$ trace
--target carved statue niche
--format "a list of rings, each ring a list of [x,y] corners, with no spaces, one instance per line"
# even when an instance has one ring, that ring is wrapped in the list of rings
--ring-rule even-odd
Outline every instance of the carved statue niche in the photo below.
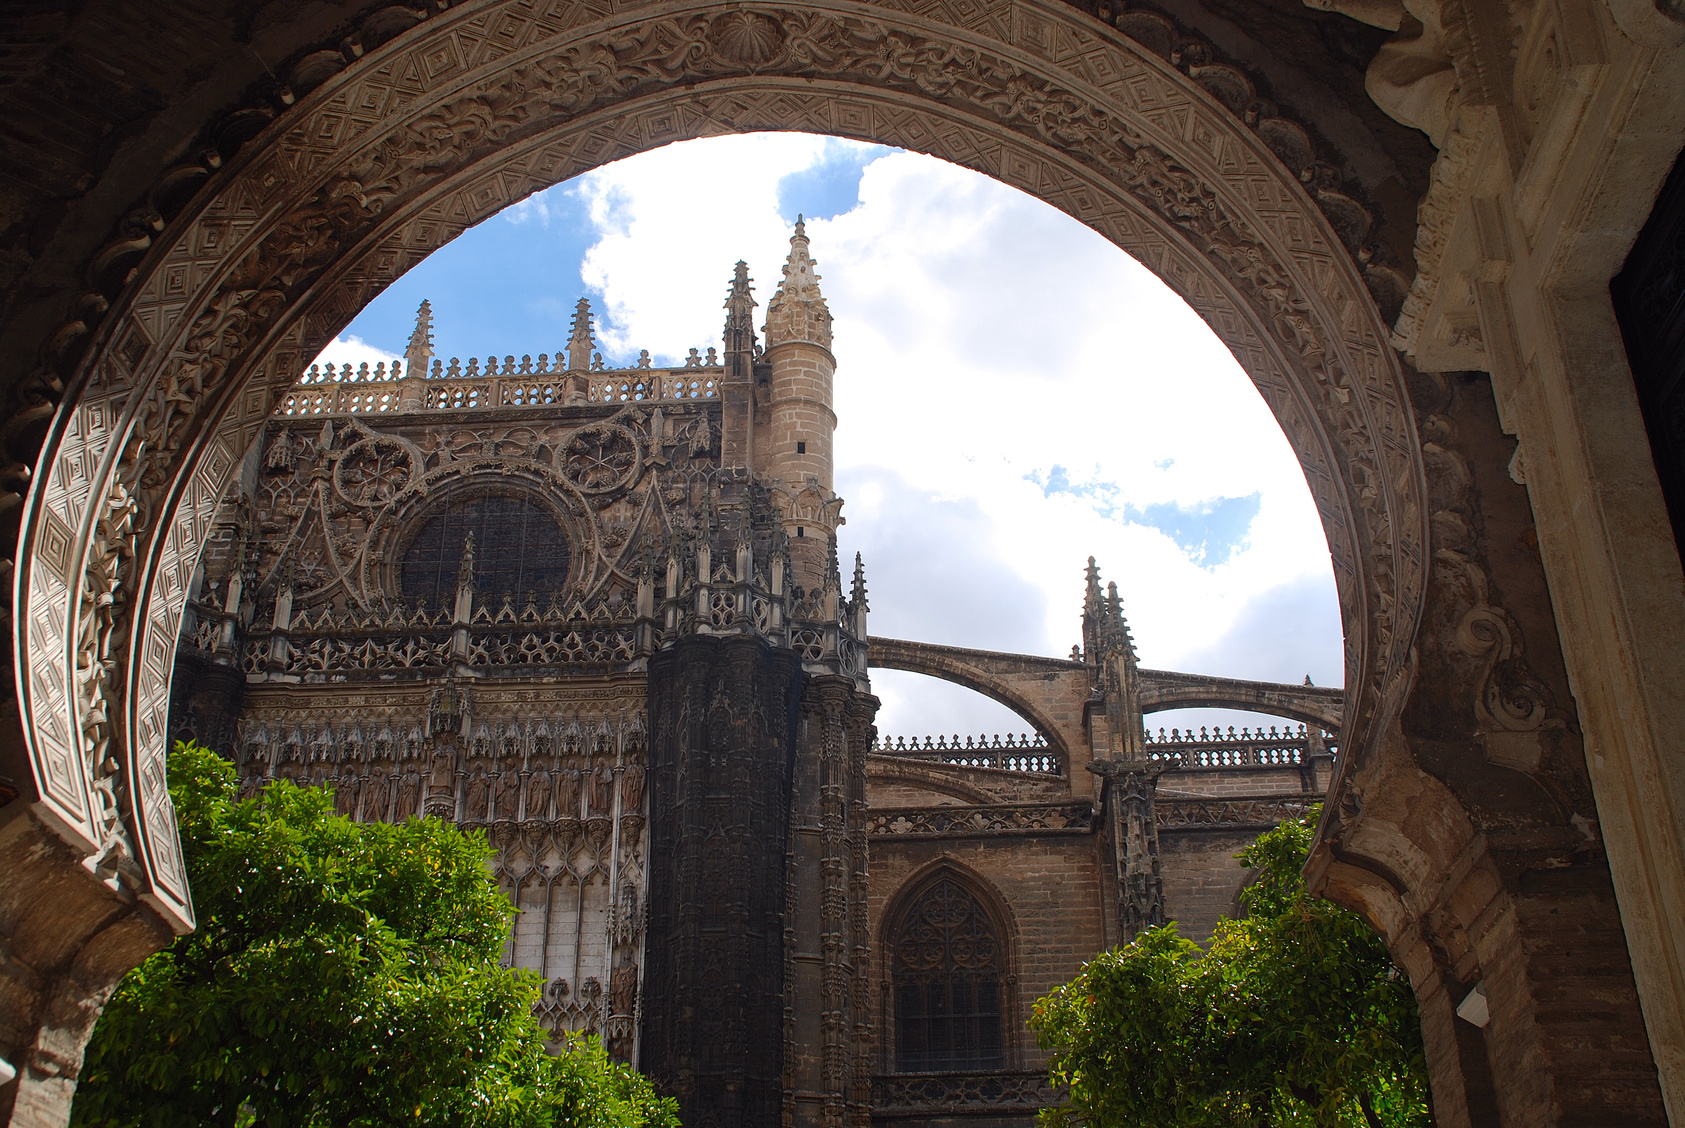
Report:
[[[528,820],[548,821],[550,817],[550,806],[551,790],[550,775],[543,760],[535,761],[527,783],[526,796],[525,815]]]
[[[496,778],[496,810],[490,817],[497,820],[513,820],[518,816],[521,779],[517,761],[506,758],[502,771]]]
[[[454,737],[448,733],[437,738],[431,761],[428,782],[428,793],[430,797],[441,797],[454,795],[455,786],[455,774],[456,750]]]
[[[640,812],[643,798],[645,775],[643,767],[635,762],[625,768],[622,775],[621,784],[622,813]]]
[[[349,817],[355,815],[360,788],[360,783],[351,766],[347,764],[345,773],[338,778],[335,784],[335,809],[339,814]]]
[[[392,778],[385,773],[371,773],[364,786],[362,817],[364,822],[387,821],[390,804]]]
[[[421,777],[412,765],[404,773],[399,787],[397,809],[394,815],[394,821],[398,822],[420,814]]]
[[[615,968],[611,975],[609,992],[610,1000],[610,1014],[618,1016],[630,1016],[634,1014],[637,986],[637,967],[633,964],[627,961]]]
[[[597,767],[592,774],[590,798],[591,817],[611,818],[613,813],[614,772],[606,763]]]
[[[487,811],[490,787],[483,768],[473,774],[468,783],[464,815],[464,821],[469,823],[483,821],[488,818]]]
[[[558,771],[556,781],[556,806],[558,818],[569,818],[576,819],[580,817],[580,803],[582,783],[582,775],[579,769],[570,767],[564,771]]]

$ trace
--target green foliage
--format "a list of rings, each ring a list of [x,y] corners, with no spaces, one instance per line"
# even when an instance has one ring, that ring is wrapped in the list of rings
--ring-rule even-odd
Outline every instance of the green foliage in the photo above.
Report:
[[[1070,983],[1037,1002],[1031,1024],[1042,1046],[1052,1052],[1051,1079],[1070,1088],[1070,1105],[1042,1113],[1048,1128],[1080,1123],[1090,1128],[1262,1128],[1269,1125],[1362,1126],[1366,1128],[1417,1128],[1430,1123],[1418,1015],[1408,984],[1394,969],[1384,945],[1358,915],[1306,894],[1302,874],[1319,810],[1261,835],[1238,859],[1260,873],[1240,896],[1246,915],[1220,924],[1207,951],[1180,936],[1174,923],[1148,930],[1128,946],[1100,954]]]
[[[161,1128],[190,1124],[272,1128],[447,1124],[481,1128],[563,1125],[573,1128],[677,1128],[675,1107],[631,1069],[610,1062],[598,1042],[569,1038],[551,1058],[532,1013],[539,987],[529,975],[498,966],[511,909],[490,875],[486,839],[432,819],[362,825],[334,813],[331,793],[278,780],[253,799],[238,801],[233,768],[207,749],[178,743],[168,765],[200,926],[126,976],[106,1008],[88,1048],[71,1122],[90,1128]]]

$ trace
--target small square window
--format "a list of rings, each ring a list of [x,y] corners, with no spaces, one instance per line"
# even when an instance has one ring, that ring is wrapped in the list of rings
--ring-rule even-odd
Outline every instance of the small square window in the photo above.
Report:
[[[803,441],[798,441],[797,446],[797,454],[805,454],[807,444]]]

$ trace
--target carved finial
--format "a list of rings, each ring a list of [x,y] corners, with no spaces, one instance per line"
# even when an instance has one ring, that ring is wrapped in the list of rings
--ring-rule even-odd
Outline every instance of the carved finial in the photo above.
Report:
[[[768,302],[766,328],[768,348],[790,341],[806,341],[828,349],[832,341],[831,316],[818,284],[821,277],[816,272],[817,263],[811,259],[804,221],[799,217],[790,241],[791,249],[783,269],[784,278],[775,294]]]
[[[427,372],[432,357],[433,343],[433,316],[429,300],[423,300],[419,307],[415,326],[407,346],[405,356],[405,370],[411,373],[423,375]]]
[[[727,352],[733,351],[731,336],[734,329],[749,333],[749,340],[753,341],[753,308],[758,304],[753,297],[753,289],[746,261],[739,260],[735,265],[733,278],[725,305],[727,316],[725,328],[725,348]]]
[[[835,590],[840,590],[841,586],[840,566],[836,536],[832,534],[827,538],[826,585]]]
[[[1312,678],[1309,673],[1307,673],[1304,680],[1304,685],[1308,687],[1313,686]]]
[[[594,348],[593,317],[589,301],[582,296],[577,302],[571,325],[570,337],[567,350],[569,370],[582,371],[592,369],[592,352]]]
[[[862,554],[857,551],[853,579],[851,599],[854,606],[861,609],[869,609]]]
[[[459,591],[473,587],[475,563],[475,538],[473,532],[469,531],[465,536],[462,553],[459,560],[458,581]]]

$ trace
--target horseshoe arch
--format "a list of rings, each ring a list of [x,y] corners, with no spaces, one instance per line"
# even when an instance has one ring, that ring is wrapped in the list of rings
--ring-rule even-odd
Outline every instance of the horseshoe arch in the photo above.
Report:
[[[309,93],[229,162],[158,237],[90,344],[50,430],[25,504],[15,592],[20,703],[41,803],[65,837],[183,930],[194,920],[162,769],[170,668],[187,586],[218,500],[281,387],[388,282],[464,229],[528,194],[612,160],[681,138],[793,128],[897,145],[972,167],[1062,208],[1146,264],[1204,317],[1253,378],[1302,462],[1329,541],[1346,628],[1345,770],[1362,758],[1402,701],[1424,588],[1424,474],[1401,374],[1380,315],[1328,220],[1266,145],[1191,79],[1127,37],[1053,0],[950,0],[908,8],[831,1],[743,6],[693,0],[618,9],[572,0],[535,19],[530,8],[505,0],[450,9],[383,44]]]

